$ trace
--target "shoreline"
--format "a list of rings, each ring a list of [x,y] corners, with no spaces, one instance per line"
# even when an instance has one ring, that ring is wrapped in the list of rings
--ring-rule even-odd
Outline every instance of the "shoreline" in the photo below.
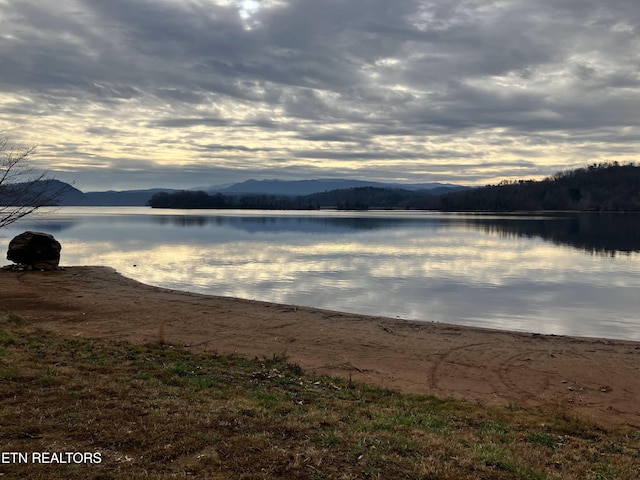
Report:
[[[39,327],[69,336],[112,339],[141,343],[158,342],[161,330],[167,343],[183,345],[195,351],[263,358],[282,354],[309,373],[335,375],[399,391],[458,398],[485,404],[564,408],[583,418],[604,426],[629,425],[640,428],[640,374],[640,342],[599,338],[536,334],[457,325],[371,316],[234,298],[212,296],[153,287],[123,276],[110,267],[65,267],[60,270],[45,272],[0,270],[0,313],[12,312]]]

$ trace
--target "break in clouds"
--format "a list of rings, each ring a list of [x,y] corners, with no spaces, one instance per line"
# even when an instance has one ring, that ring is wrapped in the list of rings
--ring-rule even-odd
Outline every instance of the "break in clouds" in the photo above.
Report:
[[[0,0],[0,132],[16,144],[38,144],[37,163],[62,180],[74,180],[81,190],[121,187],[210,185],[253,178],[312,178],[344,176],[384,181],[441,181],[482,185],[505,177],[530,178],[603,160],[634,161],[640,143],[640,4],[635,0],[444,0],[440,1],[386,0],[56,0]]]

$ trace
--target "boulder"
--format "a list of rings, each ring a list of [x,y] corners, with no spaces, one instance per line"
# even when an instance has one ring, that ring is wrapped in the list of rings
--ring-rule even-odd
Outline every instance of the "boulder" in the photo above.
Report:
[[[7,259],[17,264],[34,269],[43,270],[50,270],[57,269],[60,259],[61,245],[52,235],[40,232],[27,231],[12,239],[8,246]]]

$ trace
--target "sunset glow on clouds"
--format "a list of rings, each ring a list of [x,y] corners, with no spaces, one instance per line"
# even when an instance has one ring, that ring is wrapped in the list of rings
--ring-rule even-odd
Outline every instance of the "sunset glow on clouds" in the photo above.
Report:
[[[39,145],[33,161],[60,180],[73,181],[83,190],[212,185],[258,178],[313,178],[346,177],[381,181],[486,184],[505,178],[535,178],[602,160],[635,161],[640,144],[640,4],[635,0],[390,1],[386,0],[219,0],[0,0],[0,133],[16,145]]]

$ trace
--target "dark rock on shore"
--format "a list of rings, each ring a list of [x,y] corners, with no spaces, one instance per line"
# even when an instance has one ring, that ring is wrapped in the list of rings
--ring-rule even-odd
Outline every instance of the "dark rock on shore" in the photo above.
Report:
[[[60,259],[61,245],[52,235],[40,232],[27,231],[13,238],[9,244],[7,255],[7,259],[23,267],[40,270],[54,270],[58,268]]]

